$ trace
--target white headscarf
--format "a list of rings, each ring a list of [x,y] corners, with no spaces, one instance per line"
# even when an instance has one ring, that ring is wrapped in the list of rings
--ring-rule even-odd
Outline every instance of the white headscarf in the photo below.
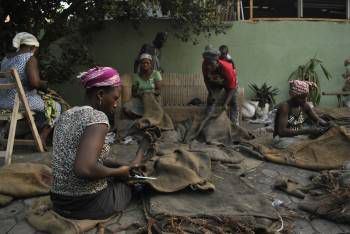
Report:
[[[20,32],[22,33],[17,33],[13,39],[12,43],[14,48],[19,49],[21,44],[32,46],[39,47],[39,43],[36,37],[33,35],[29,33],[25,32]]]
[[[147,59],[148,59],[152,61],[152,55],[145,53],[144,53],[140,55],[140,60]]]

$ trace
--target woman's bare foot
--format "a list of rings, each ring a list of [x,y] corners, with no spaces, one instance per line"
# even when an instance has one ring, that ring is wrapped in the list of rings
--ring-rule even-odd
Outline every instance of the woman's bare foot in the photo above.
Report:
[[[48,150],[46,143],[49,136],[53,129],[53,128],[49,126],[44,126],[46,127],[43,127],[40,134],[40,139],[41,137],[43,147],[45,151],[49,151]]]
[[[42,144],[44,151],[48,151],[47,144],[46,146],[46,141],[47,139],[41,136],[40,136],[42,143]]]

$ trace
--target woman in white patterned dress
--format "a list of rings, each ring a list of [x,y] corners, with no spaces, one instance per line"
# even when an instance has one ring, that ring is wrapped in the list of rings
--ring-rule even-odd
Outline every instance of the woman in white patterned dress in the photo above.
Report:
[[[13,40],[13,45],[17,50],[16,52],[8,55],[1,61],[1,71],[7,71],[13,68],[17,70],[23,85],[25,93],[29,103],[30,109],[35,112],[43,119],[45,119],[45,103],[41,96],[36,92],[39,90],[47,90],[47,82],[40,79],[38,64],[38,61],[35,56],[39,46],[38,40],[31,34],[24,32],[16,34]],[[60,103],[54,102],[56,117],[50,122],[46,121],[38,128],[41,128],[40,135],[44,146],[46,149],[46,141],[53,128],[54,124],[58,118],[61,111]],[[12,109],[16,93],[17,93],[16,89],[0,90],[0,109]],[[5,79],[0,79],[0,83],[8,83],[13,82],[12,78]]]

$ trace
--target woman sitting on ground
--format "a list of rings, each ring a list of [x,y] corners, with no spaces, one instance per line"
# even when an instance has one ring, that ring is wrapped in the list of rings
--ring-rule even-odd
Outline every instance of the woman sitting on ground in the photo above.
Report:
[[[3,72],[12,69],[16,69],[19,75],[31,110],[37,113],[36,120],[40,119],[38,126],[39,130],[41,127],[40,135],[44,148],[46,148],[46,142],[61,112],[61,105],[57,102],[38,94],[38,90],[47,91],[47,82],[40,79],[38,64],[38,61],[35,56],[39,47],[39,43],[36,37],[31,34],[24,32],[17,34],[13,39],[13,45],[17,50],[17,52],[7,55],[1,62],[1,71]],[[0,90],[0,109],[12,109],[13,107],[15,96],[17,92],[16,89]],[[14,82],[12,79],[0,79],[1,84],[2,83]]]
[[[147,92],[153,92],[156,96],[160,96],[161,80],[162,80],[160,72],[153,69],[152,62],[152,56],[149,54],[142,54],[140,57],[140,64],[141,64],[139,73],[133,75],[133,83],[132,92],[133,96],[137,97]]]
[[[132,94],[133,98],[129,102],[124,105],[124,111],[128,116],[132,117],[136,116],[137,117],[142,117],[143,113],[143,107],[141,108],[142,103],[141,99],[144,93],[154,93],[155,96],[158,102],[160,102],[160,98],[161,82],[162,78],[160,72],[153,69],[152,62],[152,56],[149,54],[141,54],[139,59],[141,64],[139,73],[134,74],[132,78]]]
[[[289,145],[307,137],[316,137],[324,133],[329,125],[329,123],[320,118],[313,110],[307,102],[307,98],[311,87],[315,86],[315,83],[306,81],[294,80],[290,82],[290,99],[280,105],[276,113],[273,144],[275,148],[283,149],[288,147]],[[311,123],[307,123],[308,119]]]
[[[53,184],[51,190],[51,198],[54,210],[64,217],[75,219],[104,219],[126,208],[131,198],[131,188],[127,185],[126,180],[128,179],[131,168],[141,163],[143,156],[149,145],[149,140],[145,139],[141,142],[140,146],[135,158],[129,166],[121,166],[111,160],[106,159],[109,149],[109,145],[105,143],[106,135],[110,128],[109,119],[113,117],[120,95],[121,80],[117,71],[109,67],[97,67],[91,69],[79,76],[83,85],[86,89],[86,93],[89,101],[89,106],[75,107],[62,114],[58,122],[54,132],[53,143],[53,156],[52,160],[53,176]]]

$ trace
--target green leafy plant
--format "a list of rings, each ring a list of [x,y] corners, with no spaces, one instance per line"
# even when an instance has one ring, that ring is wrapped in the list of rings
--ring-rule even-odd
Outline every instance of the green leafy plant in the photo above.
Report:
[[[59,0],[52,0],[40,1],[36,0],[0,1],[0,59],[12,50],[12,39],[17,32],[25,31],[37,36],[40,41],[40,64],[43,75],[49,77],[49,82],[61,82],[67,80],[75,73],[73,69],[77,66],[90,66],[93,62],[88,49],[88,44],[94,34],[112,21],[116,22],[131,21],[136,30],[144,22],[148,20],[157,19],[160,10],[163,17],[170,21],[175,37],[183,41],[192,41],[195,45],[199,40],[200,36],[210,37],[211,35],[225,33],[228,27],[220,17],[227,8],[228,2],[223,0],[190,1],[186,0],[157,0],[153,1],[135,0]],[[50,46],[62,38],[69,42],[64,45],[64,49],[60,57],[56,55],[55,51],[50,50]]]
[[[275,100],[274,97],[279,94],[279,89],[277,88],[273,88],[272,86],[268,86],[265,81],[261,87],[254,83],[250,83],[249,86],[250,89],[254,92],[255,96],[254,100],[258,101],[260,107],[264,107],[267,102],[270,106],[271,106],[275,104]]]
[[[310,90],[309,99],[309,101],[313,102],[314,105],[318,105],[320,103],[321,95],[320,75],[318,71],[317,72],[317,67],[321,68],[322,73],[327,80],[330,80],[332,77],[330,73],[328,71],[324,66],[322,61],[316,58],[312,58],[304,65],[299,65],[297,69],[291,73],[291,74],[288,79],[289,80],[298,80],[311,81],[317,84],[317,88],[314,88]]]

